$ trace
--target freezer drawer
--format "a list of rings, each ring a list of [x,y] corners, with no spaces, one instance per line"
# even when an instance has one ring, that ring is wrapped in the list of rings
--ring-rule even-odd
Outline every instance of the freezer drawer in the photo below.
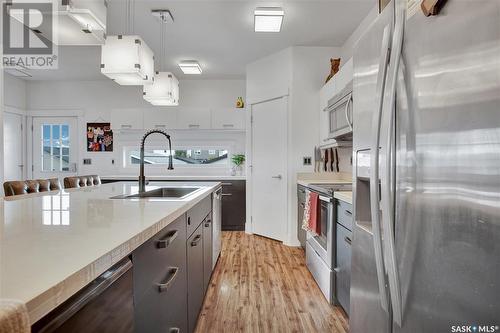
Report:
[[[320,256],[308,242],[306,242],[306,264],[309,270],[313,276],[317,284],[325,296],[329,303],[333,304],[335,302],[334,297],[333,285],[334,278],[334,274],[325,263]]]
[[[349,314],[350,300],[350,289],[351,267],[351,250],[352,232],[341,225],[337,224],[336,240],[337,252],[336,250],[337,258],[337,267],[334,269],[336,277],[335,283],[336,296],[338,301],[347,314]]]

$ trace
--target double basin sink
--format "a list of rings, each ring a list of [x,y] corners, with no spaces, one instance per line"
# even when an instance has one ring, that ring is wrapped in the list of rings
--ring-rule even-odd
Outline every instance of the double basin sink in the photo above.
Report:
[[[200,190],[202,187],[163,187],[151,190],[140,193],[132,194],[127,194],[111,197],[111,199],[127,199],[150,198],[154,198],[177,199],[182,199]]]

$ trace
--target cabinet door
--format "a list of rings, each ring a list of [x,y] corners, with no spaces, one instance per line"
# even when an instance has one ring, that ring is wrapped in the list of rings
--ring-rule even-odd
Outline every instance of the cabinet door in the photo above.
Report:
[[[150,108],[144,110],[144,129],[175,129],[177,126],[177,111],[175,108],[163,107],[156,108]]]
[[[229,182],[222,182],[222,230],[227,231],[245,231],[246,207],[246,188],[245,181],[233,181]]]
[[[211,125],[212,129],[227,129],[229,130],[233,129],[238,130],[245,129],[245,109],[231,108],[218,108],[212,110],[212,120]]]
[[[213,242],[212,237],[213,227],[212,218],[212,214],[209,214],[203,223],[203,250],[204,262],[203,266],[204,282],[204,290],[206,294],[206,290],[207,291],[212,272],[212,262]]]
[[[336,252],[337,258],[337,266],[335,269],[336,277],[335,281],[336,285],[336,298],[347,314],[349,314],[350,300],[350,288],[351,266],[351,248],[352,232],[345,228],[340,224],[336,224],[337,232],[336,241],[337,247]]]
[[[211,116],[210,109],[206,108],[178,108],[177,115],[177,129],[211,129]]]
[[[144,129],[143,118],[144,109],[113,109],[111,112],[111,128],[115,130],[138,129]]]
[[[320,93],[320,111],[322,111],[328,106],[328,102],[335,94],[335,76],[332,78],[321,88]]]
[[[188,322],[189,332],[193,332],[195,328],[200,310],[203,302],[204,294],[204,283],[203,266],[204,262],[203,251],[203,224],[201,224],[187,241],[187,252],[188,282]]]

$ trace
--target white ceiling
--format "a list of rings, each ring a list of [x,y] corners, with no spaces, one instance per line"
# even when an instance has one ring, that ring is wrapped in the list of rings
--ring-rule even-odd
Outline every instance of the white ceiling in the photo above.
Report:
[[[244,78],[246,64],[290,46],[341,46],[377,2],[373,0],[312,0],[271,2],[235,0],[216,1],[212,0],[193,1],[189,0],[175,1],[143,0],[135,0],[135,9],[134,32],[142,37],[155,53],[156,60],[160,60],[160,22],[150,14],[151,9],[170,9],[175,19],[175,23],[168,23],[165,40],[167,47],[166,64],[165,69],[173,72],[180,79],[192,78],[223,79]],[[56,79],[65,80],[83,80],[106,79],[100,72],[100,47],[90,47],[59,47],[59,70],[32,71],[34,80]],[[281,33],[254,33],[253,28],[253,10],[260,6],[280,6],[286,11]],[[108,13],[108,35],[124,34],[126,25],[125,12],[125,0],[109,0]],[[188,77],[181,72],[177,65],[180,60],[198,60],[203,68],[202,76]]]

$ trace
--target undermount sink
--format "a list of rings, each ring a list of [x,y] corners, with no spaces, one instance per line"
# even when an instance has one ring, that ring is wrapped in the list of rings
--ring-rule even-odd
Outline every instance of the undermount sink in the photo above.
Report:
[[[113,199],[123,199],[146,198],[166,198],[181,199],[186,197],[196,191],[200,190],[200,187],[165,187],[163,188],[159,188],[152,190],[147,191],[140,193],[128,195],[120,195],[111,198]]]

